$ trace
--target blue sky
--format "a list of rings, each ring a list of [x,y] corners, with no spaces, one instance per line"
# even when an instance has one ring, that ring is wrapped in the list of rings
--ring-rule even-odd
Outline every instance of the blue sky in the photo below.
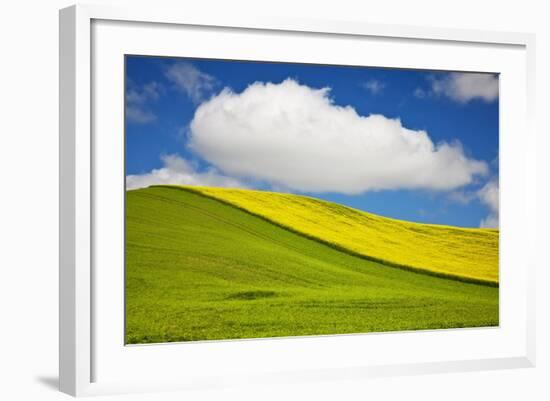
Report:
[[[382,215],[412,221],[473,227],[498,225],[498,79],[496,75],[377,68],[126,56],[126,172],[128,189],[159,183],[175,183],[193,185],[237,186],[307,194]]]

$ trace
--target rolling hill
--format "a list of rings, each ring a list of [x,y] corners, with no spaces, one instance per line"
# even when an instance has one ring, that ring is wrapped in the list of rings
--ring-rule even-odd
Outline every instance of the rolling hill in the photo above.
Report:
[[[375,332],[404,330],[491,326],[499,325],[498,288],[491,286],[499,276],[475,274],[475,263],[469,263],[472,271],[463,277],[484,283],[454,280],[404,269],[397,269],[359,253],[365,248],[347,248],[341,244],[331,245],[332,237],[317,238],[304,231],[308,220],[313,224],[331,216],[340,216],[331,226],[343,237],[344,232],[354,233],[357,227],[341,228],[356,217],[357,211],[332,204],[317,206],[320,201],[292,195],[202,188],[191,189],[166,186],[127,191],[126,201],[126,344],[140,343]],[[263,215],[249,204],[237,204],[234,195],[249,193],[253,205],[264,205]],[[472,230],[471,242],[478,238],[473,234],[480,231],[483,243],[493,244],[485,236],[496,236],[494,231]],[[381,234],[389,232],[383,223],[388,220],[369,220],[366,213],[360,221],[379,225]],[[283,227],[292,217],[282,218],[285,210],[301,223],[290,229]],[[425,250],[416,243],[407,249],[421,255]],[[301,216],[301,212],[315,206],[314,215]],[[273,209],[279,204],[275,217],[267,214],[266,209]],[[452,227],[440,227],[456,235]],[[486,265],[480,265],[481,271],[491,271]],[[460,238],[470,232],[458,230]],[[418,235],[428,235],[419,230]],[[330,231],[323,223],[323,230]],[[440,268],[436,263],[431,269]]]
[[[197,192],[233,205],[281,226],[344,251],[388,264],[461,280],[485,283],[491,285],[498,285],[498,251],[499,235],[497,230],[422,224],[392,219],[368,213],[338,204],[305,196],[264,191],[202,187],[183,187],[184,189]]]

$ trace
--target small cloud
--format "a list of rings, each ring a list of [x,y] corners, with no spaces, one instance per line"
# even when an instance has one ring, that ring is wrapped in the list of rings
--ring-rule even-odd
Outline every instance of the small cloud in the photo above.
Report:
[[[469,204],[472,200],[477,199],[477,194],[472,191],[459,190],[449,193],[448,198],[453,201],[464,205]]]
[[[128,85],[129,88],[126,94],[126,98],[127,102],[135,104],[143,104],[149,101],[155,101],[159,99],[161,90],[161,85],[154,81],[144,85],[140,89],[134,84],[130,81]]]
[[[170,66],[165,73],[166,78],[174,84],[176,88],[187,95],[195,104],[199,103],[212,93],[215,87],[217,81],[214,77],[201,71],[191,64],[187,62],[178,62]]]
[[[480,222],[480,227],[485,228],[499,228],[499,187],[498,182],[495,178],[489,182],[477,192],[480,201],[488,207],[490,211],[489,215]]]
[[[381,93],[385,87],[385,83],[382,82],[378,80],[372,79],[368,81],[361,84],[362,87],[367,90],[373,95],[376,95]]]
[[[150,111],[137,106],[127,105],[126,108],[126,118],[128,122],[139,124],[146,124],[152,122],[156,120],[156,115]]]
[[[419,88],[416,88],[414,92],[414,96],[421,99],[427,97],[428,93],[424,90],[418,87]]]
[[[164,166],[144,174],[126,176],[126,188],[127,190],[147,187],[151,185],[160,184],[190,185],[219,187],[246,188],[245,184],[238,180],[221,174],[214,168],[211,167],[200,173],[192,163],[176,154],[160,156]]]
[[[499,220],[498,216],[491,214],[485,218],[481,220],[480,224],[480,228],[499,228]]]
[[[475,200],[479,201],[489,209],[489,213],[485,218],[481,220],[480,225],[481,228],[499,228],[499,187],[497,178],[491,178],[482,188],[475,190],[456,190],[449,193],[448,198],[453,201],[461,204],[466,205]]]
[[[146,124],[156,120],[156,115],[151,111],[148,108],[149,103],[157,101],[159,99],[162,89],[161,85],[154,81],[139,87],[131,81],[128,81],[128,87],[125,100],[126,118],[128,122],[140,124]]]
[[[480,100],[489,103],[498,99],[499,93],[499,80],[498,75],[489,73],[452,73],[438,75],[430,75],[428,78],[430,85],[429,89],[416,88],[414,95],[419,98],[425,98],[429,96],[444,96],[454,101],[461,103],[466,103],[473,100]]]

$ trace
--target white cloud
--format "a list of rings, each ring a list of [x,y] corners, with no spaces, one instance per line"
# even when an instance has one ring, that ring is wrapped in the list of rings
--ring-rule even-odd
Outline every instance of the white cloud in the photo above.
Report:
[[[126,105],[126,117],[127,121],[134,123],[142,124],[146,124],[152,122],[156,120],[156,115],[150,111],[138,106],[132,105]]]
[[[148,103],[158,100],[160,96],[161,87],[158,83],[153,81],[141,87],[137,87],[133,82],[128,82],[128,88],[126,92],[126,115],[127,121],[134,123],[143,124],[149,123],[156,120],[156,115],[148,109]]]
[[[414,96],[418,98],[424,98],[428,96],[430,94],[424,90],[423,89],[418,87],[419,88],[416,88],[414,92]]]
[[[486,102],[491,102],[497,99],[499,95],[499,82],[498,75],[487,73],[449,73],[440,78],[433,77],[430,79],[431,83],[431,93],[435,95],[442,95],[461,103],[466,103],[471,100],[476,99],[480,99]],[[418,97],[425,97],[418,95],[425,94],[422,90],[417,89],[414,94]]]
[[[144,85],[140,88],[137,88],[134,84],[130,83],[129,88],[126,94],[126,99],[129,103],[138,104],[143,104],[150,100],[157,100],[160,96],[161,87],[159,83],[153,81],[149,83]]]
[[[489,171],[486,163],[467,158],[459,143],[433,143],[426,132],[407,129],[396,119],[389,119],[381,115],[361,116],[351,107],[336,106],[329,97],[330,88],[315,89],[302,85],[290,79],[278,84],[257,82],[249,86],[244,92],[237,94],[225,88],[221,93],[199,106],[190,125],[190,148],[228,175],[264,181],[276,186],[307,192],[336,192],[355,194],[371,190],[411,188],[423,188],[437,190],[451,190],[471,183],[476,175],[484,175]]]
[[[499,226],[499,219],[497,215],[491,214],[485,218],[481,220],[480,224],[480,228],[498,228]]]
[[[191,64],[184,62],[179,62],[171,65],[167,70],[165,76],[171,81],[172,81],[179,90],[188,95],[191,100],[195,103],[201,102],[205,97],[209,95],[214,88],[216,82],[215,78],[199,70]]]
[[[499,228],[499,187],[498,182],[495,178],[489,182],[477,192],[480,201],[489,207],[490,213],[487,217],[480,222],[480,227],[485,228]]]
[[[477,193],[474,191],[462,190],[457,190],[449,193],[448,196],[449,199],[460,204],[466,205],[470,203],[474,199],[478,198]]]
[[[247,187],[243,183],[238,180],[220,174],[213,167],[204,172],[197,172],[191,163],[177,155],[162,155],[163,167],[158,169],[153,169],[151,172],[139,175],[128,175],[126,178],[126,190],[133,189],[142,188],[157,184],[196,185],[203,186],[226,187]]]
[[[385,85],[383,82],[376,80],[372,79],[360,85],[365,89],[368,90],[371,94],[376,95],[381,93],[385,87]]]

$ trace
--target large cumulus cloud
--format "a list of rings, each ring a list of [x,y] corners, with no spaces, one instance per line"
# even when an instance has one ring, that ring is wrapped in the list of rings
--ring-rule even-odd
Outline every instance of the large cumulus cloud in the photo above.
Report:
[[[190,125],[189,145],[195,152],[229,176],[264,181],[274,186],[307,192],[336,192],[355,194],[371,190],[398,189],[414,189],[451,190],[471,183],[477,175],[487,175],[488,169],[486,163],[468,158],[458,142],[435,144],[425,131],[413,130],[404,127],[400,120],[379,115],[361,116],[351,107],[338,106],[331,101],[329,88],[317,89],[302,85],[290,78],[278,84],[256,82],[241,93],[235,93],[227,88],[199,106]]]

